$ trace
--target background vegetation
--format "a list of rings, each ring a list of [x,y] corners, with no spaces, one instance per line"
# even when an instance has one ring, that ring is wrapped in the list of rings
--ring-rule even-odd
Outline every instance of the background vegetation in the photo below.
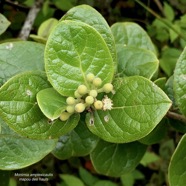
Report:
[[[163,78],[159,85],[163,87],[167,85],[163,83],[172,76],[177,60],[186,44],[186,0],[171,0],[167,1],[151,0],[138,1],[132,0],[47,0],[40,2],[39,11],[33,24],[28,40],[37,40],[38,30],[41,24],[46,20],[50,18],[60,19],[70,8],[80,4],[87,4],[98,10],[111,26],[114,22],[120,22],[131,21],[140,24],[148,33],[155,45],[157,49],[160,62],[160,70],[157,75],[157,77]],[[132,173],[126,174],[118,178],[113,178],[99,175],[95,171],[88,157],[78,158],[72,158],[68,160],[59,160],[51,155],[46,156],[42,161],[24,169],[13,171],[1,171],[0,180],[4,180],[4,185],[10,184],[10,186],[19,185],[31,185],[31,182],[19,182],[14,173],[53,173],[53,176],[46,181],[37,182],[37,185],[70,185],[69,180],[76,182],[77,186],[81,186],[81,182],[84,182],[87,186],[92,186],[96,181],[100,180],[99,185],[106,186],[118,185],[125,186],[145,186],[158,186],[167,185],[167,172],[170,159],[181,137],[186,130],[186,126],[179,118],[171,119],[169,115],[161,122],[167,127],[167,131],[159,131],[162,137],[154,144],[149,146],[147,153],[141,161],[140,165]],[[7,0],[0,0],[0,13],[4,15],[11,23],[7,30],[0,37],[0,42],[2,43],[6,41],[21,39],[20,31],[21,31],[27,15],[32,6],[34,5],[35,1],[31,0],[24,1],[24,0],[13,1]],[[69,174],[75,176],[70,178],[64,174]]]

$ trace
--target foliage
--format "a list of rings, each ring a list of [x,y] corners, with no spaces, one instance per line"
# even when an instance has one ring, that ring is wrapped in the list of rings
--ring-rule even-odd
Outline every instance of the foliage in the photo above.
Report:
[[[165,2],[163,8],[164,19],[158,16],[148,28],[148,34],[139,24],[129,21],[113,23],[111,28],[101,14],[89,5],[83,5],[75,6],[78,1],[63,1],[63,5],[56,1],[52,1],[53,5],[63,11],[69,10],[59,20],[51,18],[42,22],[37,33],[29,36],[35,41],[2,40],[0,46],[0,142],[1,146],[0,155],[0,168],[4,177],[10,176],[9,171],[16,170],[21,172],[27,171],[29,175],[23,176],[12,176],[10,183],[15,185],[15,180],[26,179],[34,179],[30,175],[39,169],[43,174],[53,172],[58,174],[53,176],[59,181],[54,184],[66,185],[93,186],[106,185],[110,186],[115,185],[131,186],[140,180],[142,184],[153,184],[154,180],[158,180],[157,185],[168,184],[172,186],[182,186],[185,181],[184,175],[185,171],[184,163],[177,164],[178,160],[184,158],[186,112],[185,103],[186,49],[181,48],[185,45],[184,16],[180,16],[180,21],[177,20],[172,6]],[[0,15],[3,23],[0,27],[0,34],[4,35],[10,23],[4,16]],[[52,10],[47,0],[42,7],[42,13],[47,17]],[[46,181],[53,184],[54,178],[42,176],[38,178],[34,177],[40,181]],[[143,169],[154,171],[146,181],[147,175]],[[54,164],[60,163],[58,170],[54,170]],[[155,35],[151,35],[151,28],[156,28]],[[148,35],[152,36],[157,46],[156,47]],[[43,164],[47,167],[46,171],[41,168]],[[142,4],[150,12],[154,14],[149,8]],[[33,2],[27,0],[26,5]],[[159,152],[155,149],[157,144]],[[162,43],[159,46],[157,40]],[[176,48],[179,42],[180,48]]]

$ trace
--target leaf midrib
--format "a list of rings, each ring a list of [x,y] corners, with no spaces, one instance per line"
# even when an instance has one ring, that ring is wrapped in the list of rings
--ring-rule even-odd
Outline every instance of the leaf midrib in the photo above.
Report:
[[[152,105],[156,106],[160,104],[171,104],[171,102],[167,102],[169,101],[165,102],[159,102],[152,104],[154,103],[150,104],[145,104],[131,105],[126,105],[119,107],[113,107],[111,108],[117,110],[115,109],[120,109],[131,108],[137,107],[141,106],[139,107],[144,106],[152,106]]]

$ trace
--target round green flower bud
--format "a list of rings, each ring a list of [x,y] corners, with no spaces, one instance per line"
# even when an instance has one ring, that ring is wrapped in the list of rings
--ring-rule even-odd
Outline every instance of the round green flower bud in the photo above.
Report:
[[[102,82],[102,81],[99,77],[95,77],[97,78],[94,78],[93,83],[93,85],[97,87],[101,86]]]
[[[93,75],[95,74],[89,73],[89,75],[88,73],[86,77],[88,82],[92,82],[95,76]]]
[[[66,108],[67,112],[72,114],[73,112],[74,114],[75,109],[73,105],[68,105]]]
[[[81,96],[77,90],[74,92],[74,96],[77,98],[81,98],[82,94]]]
[[[95,99],[91,96],[87,96],[85,100],[86,103],[90,105],[91,104],[93,104],[94,100]]]
[[[79,91],[77,92],[81,95],[83,95],[87,93],[88,91],[87,87],[84,85],[80,85],[77,90]]]
[[[97,92],[96,90],[90,90],[89,95],[93,97],[94,98],[96,98],[98,93]]]
[[[103,91],[106,93],[108,93],[112,91],[113,89],[113,85],[110,83],[106,83],[103,87]]]
[[[85,109],[85,104],[81,103],[79,103],[75,105],[75,111],[79,113],[83,112]]]
[[[67,112],[62,112],[60,116],[60,118],[63,122],[64,121],[68,120],[71,114]]]
[[[102,101],[98,100],[94,102],[94,105],[95,109],[100,110],[103,108],[103,104]]]
[[[68,97],[66,100],[66,102],[68,105],[72,105],[75,104],[76,100],[72,97]]]

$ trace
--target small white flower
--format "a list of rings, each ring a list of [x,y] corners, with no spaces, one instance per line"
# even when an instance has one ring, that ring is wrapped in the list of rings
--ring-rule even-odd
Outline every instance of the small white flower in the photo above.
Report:
[[[109,110],[111,110],[113,105],[113,103],[111,99],[109,98],[107,98],[109,97],[105,95],[102,101],[103,103],[103,109],[104,111]]]

